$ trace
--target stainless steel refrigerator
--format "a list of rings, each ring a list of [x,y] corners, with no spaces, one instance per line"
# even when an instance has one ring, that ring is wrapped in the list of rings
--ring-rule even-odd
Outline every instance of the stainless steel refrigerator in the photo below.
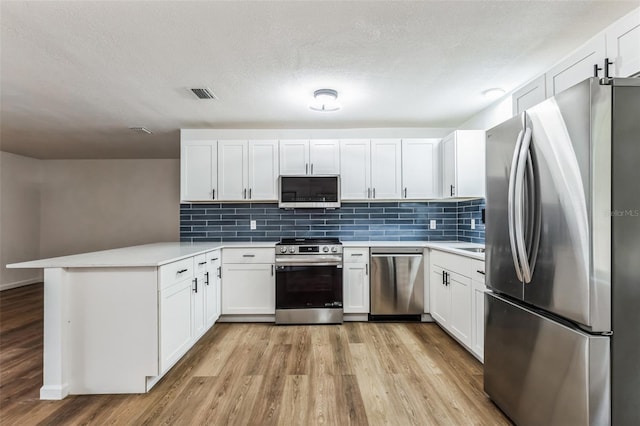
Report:
[[[484,389],[493,401],[518,425],[640,425],[640,79],[614,79],[603,83],[593,77],[578,84],[487,131],[486,276],[485,322]]]

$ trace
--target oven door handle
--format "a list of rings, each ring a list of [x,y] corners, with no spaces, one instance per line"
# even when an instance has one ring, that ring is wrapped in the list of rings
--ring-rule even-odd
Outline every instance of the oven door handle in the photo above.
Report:
[[[298,261],[287,260],[285,261],[280,261],[276,260],[276,266],[307,266],[311,267],[318,266],[331,266],[342,267],[342,261],[328,261],[320,262]]]

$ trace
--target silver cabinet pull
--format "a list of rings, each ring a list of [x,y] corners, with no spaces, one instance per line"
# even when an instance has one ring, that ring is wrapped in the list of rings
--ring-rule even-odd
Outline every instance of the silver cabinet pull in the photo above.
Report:
[[[363,254],[361,253],[352,253],[351,256],[363,256]]]
[[[308,163],[305,163],[305,174],[308,174],[308,165],[309,167]]]
[[[255,254],[243,254],[243,258],[244,257],[252,258],[255,257]]]

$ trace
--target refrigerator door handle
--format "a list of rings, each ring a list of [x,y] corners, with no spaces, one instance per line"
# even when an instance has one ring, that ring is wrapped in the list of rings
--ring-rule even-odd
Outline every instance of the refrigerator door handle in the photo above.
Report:
[[[515,233],[516,244],[522,270],[522,277],[525,283],[531,282],[531,272],[525,239],[525,215],[524,213],[525,171],[527,164],[527,159],[530,154],[529,150],[531,139],[531,129],[526,127],[520,149],[518,164],[515,181],[514,199]]]
[[[536,263],[540,239],[541,221],[541,205],[538,190],[535,179],[536,179],[532,152],[530,147],[526,162],[527,170],[527,204],[526,208],[527,214],[527,232],[526,251],[528,254],[527,260],[529,269],[529,276],[525,278],[525,283],[531,282],[533,276]]]
[[[520,265],[519,254],[517,250],[515,231],[515,211],[514,207],[515,199],[515,187],[516,175],[523,137],[524,131],[520,130],[517,138],[512,161],[509,180],[508,195],[508,222],[510,246],[514,265],[517,277],[521,282],[523,278]]]

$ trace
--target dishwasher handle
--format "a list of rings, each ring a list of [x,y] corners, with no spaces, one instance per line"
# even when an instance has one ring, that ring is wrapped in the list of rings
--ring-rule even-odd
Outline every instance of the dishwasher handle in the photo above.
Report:
[[[408,254],[404,254],[388,253],[386,254],[372,254],[371,257],[374,258],[381,258],[400,257],[422,257],[423,255],[422,253]]]

